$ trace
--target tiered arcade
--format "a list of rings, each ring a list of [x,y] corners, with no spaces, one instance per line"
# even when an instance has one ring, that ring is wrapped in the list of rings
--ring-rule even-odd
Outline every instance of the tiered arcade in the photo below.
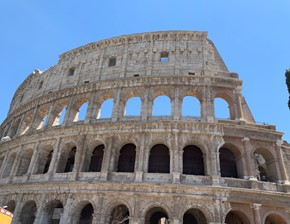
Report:
[[[242,82],[236,73],[230,73],[212,42],[207,38],[207,32],[177,31],[165,31],[121,36],[86,45],[61,55],[58,64],[43,72],[36,70],[19,86],[11,103],[9,114],[0,127],[0,205],[14,213],[13,223],[66,224],[115,224],[119,223],[142,224],[156,223],[185,224],[290,224],[290,187],[289,183],[290,165],[290,146],[281,140],[283,133],[276,131],[274,125],[256,123],[241,92]]]

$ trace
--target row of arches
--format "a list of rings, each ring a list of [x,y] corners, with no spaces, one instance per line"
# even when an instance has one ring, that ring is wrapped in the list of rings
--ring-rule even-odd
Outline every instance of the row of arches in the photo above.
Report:
[[[105,144],[99,144],[94,147],[81,152],[78,148],[77,144],[71,142],[64,145],[60,151],[55,151],[52,145],[44,146],[37,150],[29,149],[24,150],[19,153],[16,151],[12,151],[7,155],[0,158],[0,173],[2,178],[10,176],[22,176],[26,174],[45,174],[49,172],[62,173],[77,172],[116,172],[133,173],[137,171],[141,171],[149,173],[173,173],[172,162],[177,160],[179,164],[177,168],[179,173],[186,175],[191,175],[204,176],[211,175],[213,169],[210,159],[210,152],[197,145],[187,145],[176,154],[165,144],[156,144],[144,152],[144,156],[141,160],[140,148],[133,143],[127,143],[114,152],[106,148]],[[221,177],[238,178],[244,178],[250,162],[255,169],[255,174],[258,180],[273,182],[279,180],[275,158],[268,150],[259,148],[253,151],[252,161],[247,161],[247,165],[238,149],[229,144],[224,144],[218,151],[218,155],[216,164],[219,166],[219,174]],[[145,166],[141,168],[136,165],[144,161]],[[111,168],[108,164],[112,164]]]
[[[13,137],[16,135],[22,135],[33,130],[39,130],[45,127],[50,127],[64,125],[76,122],[94,119],[105,119],[114,117],[116,113],[125,118],[128,117],[141,117],[144,110],[150,110],[149,116],[172,116],[176,113],[180,114],[181,117],[190,117],[195,118],[203,116],[201,101],[196,96],[184,96],[181,101],[179,110],[175,111],[173,102],[167,95],[161,95],[154,98],[152,105],[144,105],[147,103],[140,97],[134,96],[128,99],[120,109],[120,105],[115,106],[117,100],[109,96],[106,98],[95,105],[86,97],[77,99],[73,105],[67,100],[63,100],[52,105],[42,105],[37,111],[33,110],[27,112],[21,116],[16,117],[14,121],[9,125],[6,126],[1,134],[2,138],[6,136]],[[232,116],[230,112],[228,102],[222,98],[214,98],[214,114],[216,118],[228,119]]]
[[[26,224],[33,224],[36,220],[44,224],[57,224],[61,223],[82,224],[90,224],[102,222],[102,223],[117,224],[121,223],[124,224],[128,224],[132,223],[133,217],[132,211],[128,208],[126,204],[120,203],[116,203],[109,208],[103,216],[96,211],[95,205],[88,201],[82,201],[73,206],[72,210],[65,214],[65,207],[60,200],[54,199],[55,200],[48,201],[41,210],[41,212],[38,212],[37,202],[31,200],[27,201],[22,207],[19,214],[14,215],[14,221],[18,220]],[[206,224],[210,222],[212,218],[208,217],[208,214],[196,207],[192,207],[186,210],[181,217],[177,217],[173,218],[167,206],[155,206],[157,205],[147,208],[141,223],[148,224],[170,224],[172,219],[184,224]],[[222,223],[231,224],[251,224],[251,218],[253,217],[239,209],[231,209],[226,215]],[[286,224],[286,222],[282,216],[276,213],[268,213],[264,219],[264,224]],[[8,204],[7,209],[13,213],[15,209],[16,205],[15,201],[10,201]]]

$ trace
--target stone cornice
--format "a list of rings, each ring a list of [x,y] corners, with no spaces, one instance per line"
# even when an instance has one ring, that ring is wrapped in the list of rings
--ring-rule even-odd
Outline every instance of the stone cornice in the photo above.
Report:
[[[128,35],[121,36],[107,39],[97,42],[91,43],[86,45],[67,52],[61,55],[60,56],[60,60],[67,60],[76,56],[93,51],[106,47],[110,47],[122,45],[127,45],[137,43],[147,42],[162,41],[169,41],[192,40],[204,40],[207,36],[207,32],[191,31],[162,31],[160,32],[152,32],[136,34]]]

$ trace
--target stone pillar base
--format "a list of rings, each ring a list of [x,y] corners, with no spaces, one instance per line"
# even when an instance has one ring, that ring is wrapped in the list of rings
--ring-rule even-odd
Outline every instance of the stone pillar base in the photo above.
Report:
[[[211,178],[211,184],[214,186],[220,186],[220,176],[214,175],[212,175]]]
[[[136,171],[135,174],[135,182],[143,182],[143,171]]]
[[[101,172],[101,175],[100,180],[103,181],[107,181],[108,179],[108,172]]]
[[[173,178],[172,183],[176,183],[176,184],[180,183],[180,173],[176,172],[173,172]]]

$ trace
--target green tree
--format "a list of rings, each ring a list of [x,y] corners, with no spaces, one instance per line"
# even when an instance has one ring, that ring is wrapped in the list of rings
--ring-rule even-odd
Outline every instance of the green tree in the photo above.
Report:
[[[289,96],[288,103],[288,107],[290,110],[290,69],[288,69],[287,71],[286,69],[285,75],[286,79],[286,83],[288,90]]]

